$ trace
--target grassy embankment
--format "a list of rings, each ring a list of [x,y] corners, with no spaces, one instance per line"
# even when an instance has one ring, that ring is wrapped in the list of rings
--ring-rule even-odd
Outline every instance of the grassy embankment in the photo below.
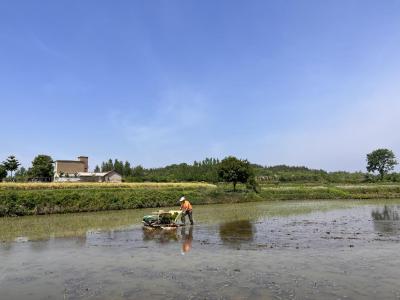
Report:
[[[262,186],[259,194],[247,191],[241,186],[237,192],[232,192],[230,185],[215,185],[204,183],[123,183],[119,184],[105,183],[101,184],[96,183],[0,183],[0,216],[7,216],[94,211],[173,206],[178,204],[176,200],[183,195],[187,196],[193,204],[228,203],[269,200],[333,199],[366,199],[389,198],[400,198],[400,185],[356,185],[328,186],[286,185]]]

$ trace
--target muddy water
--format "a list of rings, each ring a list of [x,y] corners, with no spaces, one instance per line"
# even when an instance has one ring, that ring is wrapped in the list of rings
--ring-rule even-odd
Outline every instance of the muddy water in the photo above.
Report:
[[[400,299],[400,287],[397,282],[400,277],[400,200],[376,201],[317,201],[258,203],[200,206],[196,207],[194,212],[195,226],[167,232],[143,230],[140,225],[141,216],[152,210],[142,210],[0,219],[0,299],[225,299]]]

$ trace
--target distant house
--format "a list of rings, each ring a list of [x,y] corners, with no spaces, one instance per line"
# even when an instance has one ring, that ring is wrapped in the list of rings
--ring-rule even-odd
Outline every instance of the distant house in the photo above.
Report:
[[[84,156],[80,156],[79,155],[78,160],[56,160],[55,163],[55,171],[54,169],[55,174],[75,174],[81,172],[88,172],[88,157]]]
[[[113,182],[115,183],[122,182],[122,177],[120,174],[113,170],[114,171],[105,172],[101,172],[97,173],[93,172],[93,173],[90,172],[78,173],[78,177],[80,178],[80,181],[87,182]]]
[[[55,160],[54,181],[57,182],[122,182],[122,176],[115,171],[103,172],[95,173],[97,172],[88,172],[88,157],[84,156],[80,156],[77,160]]]

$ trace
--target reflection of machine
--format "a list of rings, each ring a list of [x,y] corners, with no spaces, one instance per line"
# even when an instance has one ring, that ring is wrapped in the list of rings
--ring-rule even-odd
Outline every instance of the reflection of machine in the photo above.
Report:
[[[193,239],[193,226],[181,226],[179,225],[166,227],[163,225],[158,226],[154,225],[153,226],[149,225],[145,225],[143,229],[143,241],[147,242],[149,241],[153,241],[160,244],[164,244],[178,242],[181,244],[181,254],[184,255],[191,251],[192,247]],[[160,230],[162,229],[173,229],[175,230]],[[177,227],[180,227],[180,230],[177,230]],[[160,227],[161,229],[156,229]]]
[[[174,210],[166,211],[161,210],[157,212],[154,212],[150,215],[144,215],[143,220],[144,228],[149,229],[159,228],[164,229],[174,229],[178,227],[179,226],[178,221],[180,220],[181,216],[181,211]]]
[[[156,243],[165,244],[171,242],[177,242],[180,238],[177,230],[165,230],[155,229],[152,227],[145,226],[143,230],[143,241],[155,241]]]

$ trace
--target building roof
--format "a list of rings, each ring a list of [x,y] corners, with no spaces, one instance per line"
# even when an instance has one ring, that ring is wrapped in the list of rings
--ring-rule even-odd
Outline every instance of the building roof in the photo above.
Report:
[[[118,174],[116,171],[112,170],[113,171],[103,172],[78,172],[78,176],[83,177],[103,177],[110,173],[114,172]]]
[[[67,162],[80,163],[85,163],[83,161],[77,160],[57,160],[54,162],[66,162],[69,163]]]
[[[91,176],[97,177],[101,177],[105,176],[108,172],[78,172],[78,176],[83,177],[93,177]]]

